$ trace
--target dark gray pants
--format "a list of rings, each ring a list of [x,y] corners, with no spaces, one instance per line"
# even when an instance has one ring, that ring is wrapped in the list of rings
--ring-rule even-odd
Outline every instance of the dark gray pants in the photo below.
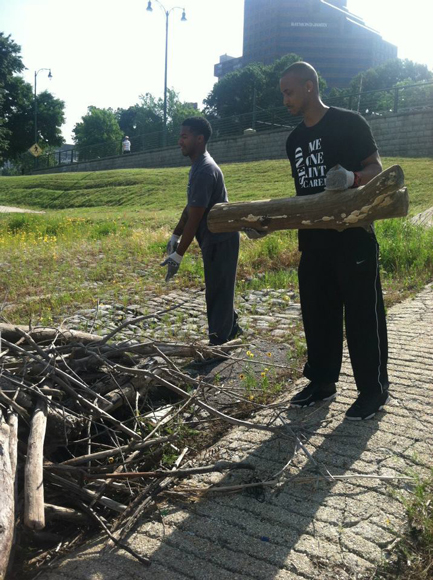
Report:
[[[230,340],[237,326],[237,314],[234,309],[234,297],[239,248],[239,234],[235,234],[227,240],[206,246],[201,249],[203,259],[206,291],[206,300],[209,331],[209,339],[212,344],[221,344]]]

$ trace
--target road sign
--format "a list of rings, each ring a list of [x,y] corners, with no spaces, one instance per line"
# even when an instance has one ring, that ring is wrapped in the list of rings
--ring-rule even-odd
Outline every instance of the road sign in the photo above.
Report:
[[[43,151],[40,146],[36,143],[30,147],[28,151],[35,157],[37,157],[41,155]]]

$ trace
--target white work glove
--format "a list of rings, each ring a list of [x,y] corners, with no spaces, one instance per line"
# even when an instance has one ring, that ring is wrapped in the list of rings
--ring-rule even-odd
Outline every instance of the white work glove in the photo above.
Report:
[[[179,269],[183,256],[181,256],[175,252],[171,253],[160,265],[163,266],[167,266],[167,274],[165,280],[167,282],[176,275]]]
[[[179,243],[180,236],[178,236],[174,234],[172,234],[172,235],[168,243],[167,242],[166,251],[167,255],[169,255],[176,251]]]
[[[242,231],[246,234],[249,239],[255,240],[260,239],[264,237],[269,233],[265,231],[259,231],[255,229],[251,228],[244,228]]]
[[[326,183],[325,190],[344,190],[349,189],[353,186],[355,179],[355,174],[352,172],[345,169],[339,165],[336,165],[329,170],[326,176]]]

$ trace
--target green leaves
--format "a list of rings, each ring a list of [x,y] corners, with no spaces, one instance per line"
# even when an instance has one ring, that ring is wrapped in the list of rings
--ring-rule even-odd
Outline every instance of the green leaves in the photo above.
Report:
[[[80,160],[93,159],[99,157],[104,157],[112,155],[118,155],[121,151],[121,142],[123,135],[115,114],[112,109],[102,109],[92,106],[90,106],[86,115],[82,118],[81,122],[77,123],[73,131],[74,135],[74,140],[77,146]]]
[[[282,99],[279,86],[279,82],[282,72],[292,64],[302,59],[299,55],[289,54],[269,65],[264,65],[260,63],[253,63],[243,68],[228,74],[216,83],[204,102],[206,106],[206,114],[221,117],[228,117],[253,111],[254,91],[256,92],[256,105],[263,109],[277,107],[282,105]]]
[[[34,98],[32,86],[18,75],[25,68],[20,55],[21,48],[9,37],[0,32],[0,161],[11,160],[15,159],[32,145],[34,141]],[[64,102],[56,98],[46,90],[37,96],[38,108],[38,140],[44,149],[49,146],[60,146],[64,141],[59,130],[64,122]]]

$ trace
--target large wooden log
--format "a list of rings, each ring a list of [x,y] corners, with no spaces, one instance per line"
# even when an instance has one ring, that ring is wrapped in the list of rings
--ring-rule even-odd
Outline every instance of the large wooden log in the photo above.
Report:
[[[47,418],[47,404],[45,399],[40,398],[37,403],[31,422],[25,470],[24,511],[24,524],[31,529],[40,530],[45,527],[44,494],[43,473],[43,450],[45,437]]]
[[[5,580],[14,535],[15,519],[15,470],[16,466],[15,459],[11,457],[11,452],[14,453],[14,448],[15,442],[10,439],[15,437],[13,425],[6,423],[0,411],[0,487],[1,491],[0,514],[0,580]]]
[[[376,220],[407,216],[409,203],[407,190],[404,186],[404,175],[400,166],[394,165],[381,173],[364,186],[343,191],[325,191],[319,194],[261,201],[216,204],[209,213],[207,222],[210,231],[216,233],[239,231],[250,228],[265,232],[286,229],[329,229],[342,230],[355,227],[366,227]]]

